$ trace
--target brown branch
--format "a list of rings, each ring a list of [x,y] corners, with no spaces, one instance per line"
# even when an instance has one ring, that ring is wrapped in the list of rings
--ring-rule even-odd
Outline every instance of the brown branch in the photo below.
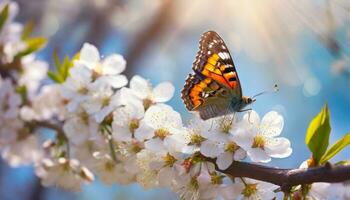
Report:
[[[304,184],[310,184],[316,182],[326,182],[330,183],[343,182],[350,179],[350,165],[342,166],[332,166],[328,164],[319,167],[304,169],[281,169],[265,166],[250,163],[240,162],[234,161],[228,169],[224,170],[218,170],[233,177],[245,177],[263,181],[275,184],[281,186],[282,190],[287,189],[293,186]]]
[[[228,169],[224,170],[216,169],[219,171],[228,175],[232,177],[244,177],[271,183],[280,186],[282,190],[288,192],[292,186],[307,184],[310,184],[316,182],[324,182],[333,183],[342,182],[350,180],[350,165],[334,166],[328,163],[322,166],[317,167],[313,168],[303,169],[282,169],[250,163],[234,161]],[[65,136],[60,124],[56,124],[46,121],[35,121],[35,126],[44,128],[48,128],[57,131],[57,133]],[[208,159],[208,161],[215,163],[215,159]]]

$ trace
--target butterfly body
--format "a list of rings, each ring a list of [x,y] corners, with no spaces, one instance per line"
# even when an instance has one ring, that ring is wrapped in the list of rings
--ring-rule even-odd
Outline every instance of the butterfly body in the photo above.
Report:
[[[183,100],[188,110],[199,112],[200,117],[205,120],[211,118],[229,114],[234,112],[238,112],[251,103],[255,101],[250,98],[243,96],[238,76],[231,56],[224,42],[216,32],[212,31],[205,32],[200,41],[200,48],[193,66],[194,74],[190,74],[187,78],[183,90],[181,91]]]

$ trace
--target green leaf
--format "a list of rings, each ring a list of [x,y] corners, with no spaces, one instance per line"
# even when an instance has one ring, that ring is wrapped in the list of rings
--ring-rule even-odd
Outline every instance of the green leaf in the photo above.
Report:
[[[322,108],[322,109],[320,113],[310,122],[306,135],[305,141],[308,147],[312,153],[313,154],[313,158],[316,164],[317,165],[318,165],[322,156],[323,156],[327,149],[329,144],[329,136],[331,131],[330,120],[330,116],[329,112],[328,105],[327,105]]]
[[[29,21],[29,23],[28,21],[24,27],[21,38],[23,39],[21,40],[25,40],[29,39],[30,36],[32,32],[34,24],[33,21]]]
[[[3,9],[0,14],[0,31],[2,30],[5,24],[8,17],[9,11],[9,4],[7,4]]]
[[[68,77],[69,73],[69,70],[72,66],[73,68],[73,60],[70,60],[68,56],[67,56],[64,58],[63,67],[62,66],[63,69],[61,74],[64,79],[66,79]]]
[[[32,38],[24,41],[27,43],[27,48],[24,50],[18,53],[15,57],[16,58],[20,58],[24,56],[28,55],[39,50],[44,47],[47,42],[47,39],[43,37],[35,37],[37,38]]]
[[[61,67],[61,63],[57,52],[56,49],[53,53],[53,58],[55,66],[55,67],[58,71]]]
[[[57,83],[63,83],[64,81],[62,77],[57,74],[53,73],[55,72],[49,71],[48,70],[48,75],[50,78],[52,80]]]
[[[21,96],[22,104],[26,104],[28,103],[27,92],[27,87],[24,85],[16,87],[16,92]]]
[[[334,164],[335,166],[346,165],[350,165],[350,161],[342,160],[344,161],[340,161]]]
[[[323,156],[320,161],[320,164],[324,164],[325,163],[333,157],[339,152],[345,148],[346,146],[350,144],[350,132],[344,136],[344,137],[339,140],[329,149],[327,151]]]

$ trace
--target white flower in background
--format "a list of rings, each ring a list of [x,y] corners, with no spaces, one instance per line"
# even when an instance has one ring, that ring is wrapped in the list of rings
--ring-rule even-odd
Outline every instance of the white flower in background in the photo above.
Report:
[[[0,33],[0,43],[3,48],[2,50],[3,52],[1,59],[2,64],[3,63],[9,63],[13,62],[14,56],[18,53],[26,48],[28,46],[22,41],[21,37],[23,29],[22,25],[13,21],[18,12],[18,4],[15,2],[8,1],[4,1],[0,2],[0,10],[1,12],[7,3],[9,6],[9,11],[7,19],[4,24]]]
[[[143,188],[147,189],[155,187],[158,185],[158,178],[157,174],[158,174],[157,170],[151,168],[150,163],[153,162],[161,161],[162,159],[152,152],[146,149],[145,149],[137,153],[137,157],[136,162],[139,169],[139,171],[136,176],[136,180]]]
[[[180,153],[172,152],[173,153],[165,152],[167,153],[162,152],[160,153],[156,153],[156,157],[157,157],[161,158],[159,160],[150,162],[150,167],[155,170],[158,171],[158,180],[159,186],[167,187],[171,187],[176,178],[180,172],[182,167],[183,160]]]
[[[47,63],[43,61],[37,60],[33,54],[26,56],[21,59],[22,66],[20,74],[18,81],[18,84],[26,86],[27,92],[28,90],[28,95],[33,96],[34,94],[37,90],[40,85],[40,82],[46,77],[48,69],[48,65]]]
[[[47,120],[53,117],[56,117],[61,120],[64,119],[67,114],[67,111],[65,107],[65,99],[63,99],[61,92],[61,86],[57,84],[49,84],[51,85],[46,85],[42,87],[39,94],[35,96],[30,100],[32,104],[23,106],[20,111],[20,115],[22,119],[27,121],[34,120]]]
[[[117,150],[119,156],[118,158],[123,161],[124,166],[124,168],[128,173],[133,174],[137,174],[139,171],[140,170],[137,164],[137,153],[138,153],[144,148],[143,143],[134,139],[130,142],[121,142],[117,143],[118,148],[118,152]]]
[[[32,164],[38,162],[42,157],[42,152],[40,148],[39,147],[38,139],[36,135],[35,134],[24,136],[24,138],[20,138],[18,136],[15,142],[7,144],[1,151],[2,158],[7,161],[8,164],[13,167],[19,167],[19,166]]]
[[[113,121],[112,125],[113,133],[113,138],[118,141],[131,141],[134,136],[136,129],[138,129],[140,122],[144,115],[144,108],[141,102],[139,101],[130,99],[129,101],[128,101],[121,107],[116,110],[113,115]],[[121,93],[125,90],[121,89]],[[125,97],[121,97],[122,100]]]
[[[98,152],[94,153],[94,155],[96,159],[95,164],[91,169],[97,175],[102,182],[108,185],[110,185],[114,183],[122,184],[124,185],[129,184],[136,180],[134,174],[131,174],[126,171],[124,167],[124,163],[123,163],[119,161],[115,161],[107,154],[102,154]]]
[[[179,195],[180,199],[214,199],[218,198],[229,199],[235,199],[240,193],[243,188],[238,185],[234,185],[223,179],[226,177],[216,171],[213,163],[207,162],[200,162],[193,165],[189,168],[185,170],[181,173],[175,176],[173,180],[172,189],[175,192]]]
[[[119,88],[124,86],[127,84],[127,80],[125,76],[120,74],[120,73],[124,71],[126,66],[126,62],[122,56],[117,54],[113,54],[104,58],[101,62],[99,52],[97,48],[89,43],[85,43],[82,48],[80,52],[80,56],[79,60],[75,61],[84,65],[92,71],[92,77],[95,83],[98,84],[102,83],[106,83],[114,88]]]
[[[0,122],[2,118],[7,119],[12,119],[16,118],[18,114],[18,110],[21,103],[21,99],[20,95],[16,93],[15,88],[10,79],[1,79],[1,76],[0,79],[0,114],[1,112],[0,120]]]
[[[70,146],[70,153],[71,157],[79,160],[83,165],[88,167],[89,168],[96,165],[96,158],[92,155],[97,152],[108,154],[106,153],[110,153],[110,150],[104,136],[100,133],[100,134],[95,135],[95,137],[88,139],[85,140],[79,143],[71,143]]]
[[[235,141],[234,135],[231,133],[233,129],[237,129],[240,124],[236,123],[236,120],[233,115],[227,115],[227,116],[216,118],[211,120],[211,127],[207,131],[206,140],[201,143],[200,151],[205,156],[213,158],[217,158],[216,161],[217,164],[220,169],[225,169],[229,167],[234,160],[241,160],[246,157],[246,153]]]
[[[93,182],[94,178],[93,174],[86,168],[80,166],[79,161],[73,159],[69,160],[65,158],[60,158],[56,161],[48,159],[44,159],[41,164],[36,167],[36,172],[37,176],[41,178],[42,184],[47,187],[50,186],[58,186],[68,190],[75,191],[81,191],[81,183],[86,182]]]
[[[109,85],[103,82],[98,83],[100,84],[96,84],[92,85],[90,95],[82,105],[85,110],[95,118],[96,122],[100,123],[104,120],[106,116],[110,114],[116,109],[120,106],[120,92],[119,90],[116,94]]]
[[[1,62],[6,63],[12,63],[14,60],[16,55],[22,51],[24,51],[27,47],[26,43],[20,40],[16,40],[12,41],[8,41],[4,44],[3,49],[3,53],[1,58]],[[12,32],[16,32],[18,31],[18,33],[19,35],[22,30],[22,26],[18,25],[12,25],[11,28],[13,30],[9,30]],[[20,29],[19,30],[15,30],[18,29]],[[19,37],[18,39],[20,39]]]
[[[188,154],[192,154],[199,151],[200,149],[201,144],[205,141],[210,133],[212,125],[212,120],[207,120],[205,121],[201,119],[196,115],[195,115],[193,119],[190,120],[188,126],[186,127],[186,131],[179,132],[178,134],[172,136],[175,140],[176,141],[181,141],[181,143],[185,144],[184,148],[182,149],[182,153]]]
[[[85,66],[81,64],[77,64],[75,63],[73,67],[69,70],[69,76],[66,80],[62,85],[61,91],[62,95],[68,102],[67,107],[68,111],[72,112],[76,111],[76,110],[81,103],[89,98],[89,90],[90,84],[92,80],[91,75],[92,77],[92,72]]]
[[[266,114],[261,121],[259,116],[254,110],[244,115],[243,119],[239,128],[234,132],[234,139],[238,145],[242,147],[247,153],[250,158],[253,162],[263,162],[265,163],[270,161],[272,157],[277,158],[281,158],[288,157],[292,152],[289,140],[285,138],[281,137],[275,137],[280,135],[284,124],[283,117],[276,112],[272,111]]]
[[[279,186],[269,183],[251,179],[247,178],[243,178],[242,180],[238,178],[235,178],[235,183],[233,184],[241,185],[238,187],[243,188],[240,193],[240,197],[237,199],[245,199],[250,200],[263,199],[261,200],[273,199],[276,197],[276,193],[273,191],[279,188]],[[244,182],[241,181],[243,180]]]
[[[346,181],[342,183],[334,183],[330,184],[327,191],[329,196],[335,199],[337,198],[342,199],[350,199],[350,192],[349,194],[350,188],[350,181]]]
[[[0,147],[5,146],[15,141],[17,137],[17,132],[23,128],[23,123],[18,117],[19,107],[21,104],[21,99],[20,95],[15,92],[14,84],[8,79],[3,79],[2,80],[0,76],[0,125]]]
[[[330,187],[331,184],[329,183],[324,183],[320,182],[322,183],[315,183],[311,184],[311,187],[307,195],[307,199],[314,200],[328,199],[330,192],[331,192]]]
[[[63,128],[64,131],[68,138],[70,142],[77,145],[82,143],[86,141],[87,140],[96,138],[99,133],[99,124],[95,122],[95,121],[84,109],[80,108],[74,113],[73,113],[69,116],[67,118],[64,123]]]
[[[175,88],[174,87],[170,82],[163,82],[157,85],[156,87],[152,88],[152,86],[150,82],[140,76],[136,75],[130,81],[130,88],[133,93],[140,99],[143,101],[144,106],[146,109],[155,103],[163,103],[168,101],[173,97]]]
[[[177,137],[172,137],[172,135],[181,134],[181,132],[186,131],[182,125],[182,120],[180,114],[172,109],[173,108],[169,106],[164,104],[158,104],[150,107],[146,112],[144,118],[140,123],[140,127],[136,130],[135,135],[136,139],[140,141],[147,140],[145,143],[145,148],[157,153],[164,152],[181,151],[186,144],[182,141],[179,141]]]

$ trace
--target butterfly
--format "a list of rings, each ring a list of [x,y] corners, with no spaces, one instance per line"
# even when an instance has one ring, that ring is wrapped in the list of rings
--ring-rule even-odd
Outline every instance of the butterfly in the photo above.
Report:
[[[231,56],[226,45],[221,37],[214,31],[207,31],[202,36],[199,43],[200,47],[192,67],[194,73],[189,75],[186,80],[183,90],[181,92],[181,96],[187,109],[190,111],[195,111],[199,112],[199,116],[204,120],[237,112],[245,111],[244,108],[256,100],[242,95],[242,89],[236,69]]]

